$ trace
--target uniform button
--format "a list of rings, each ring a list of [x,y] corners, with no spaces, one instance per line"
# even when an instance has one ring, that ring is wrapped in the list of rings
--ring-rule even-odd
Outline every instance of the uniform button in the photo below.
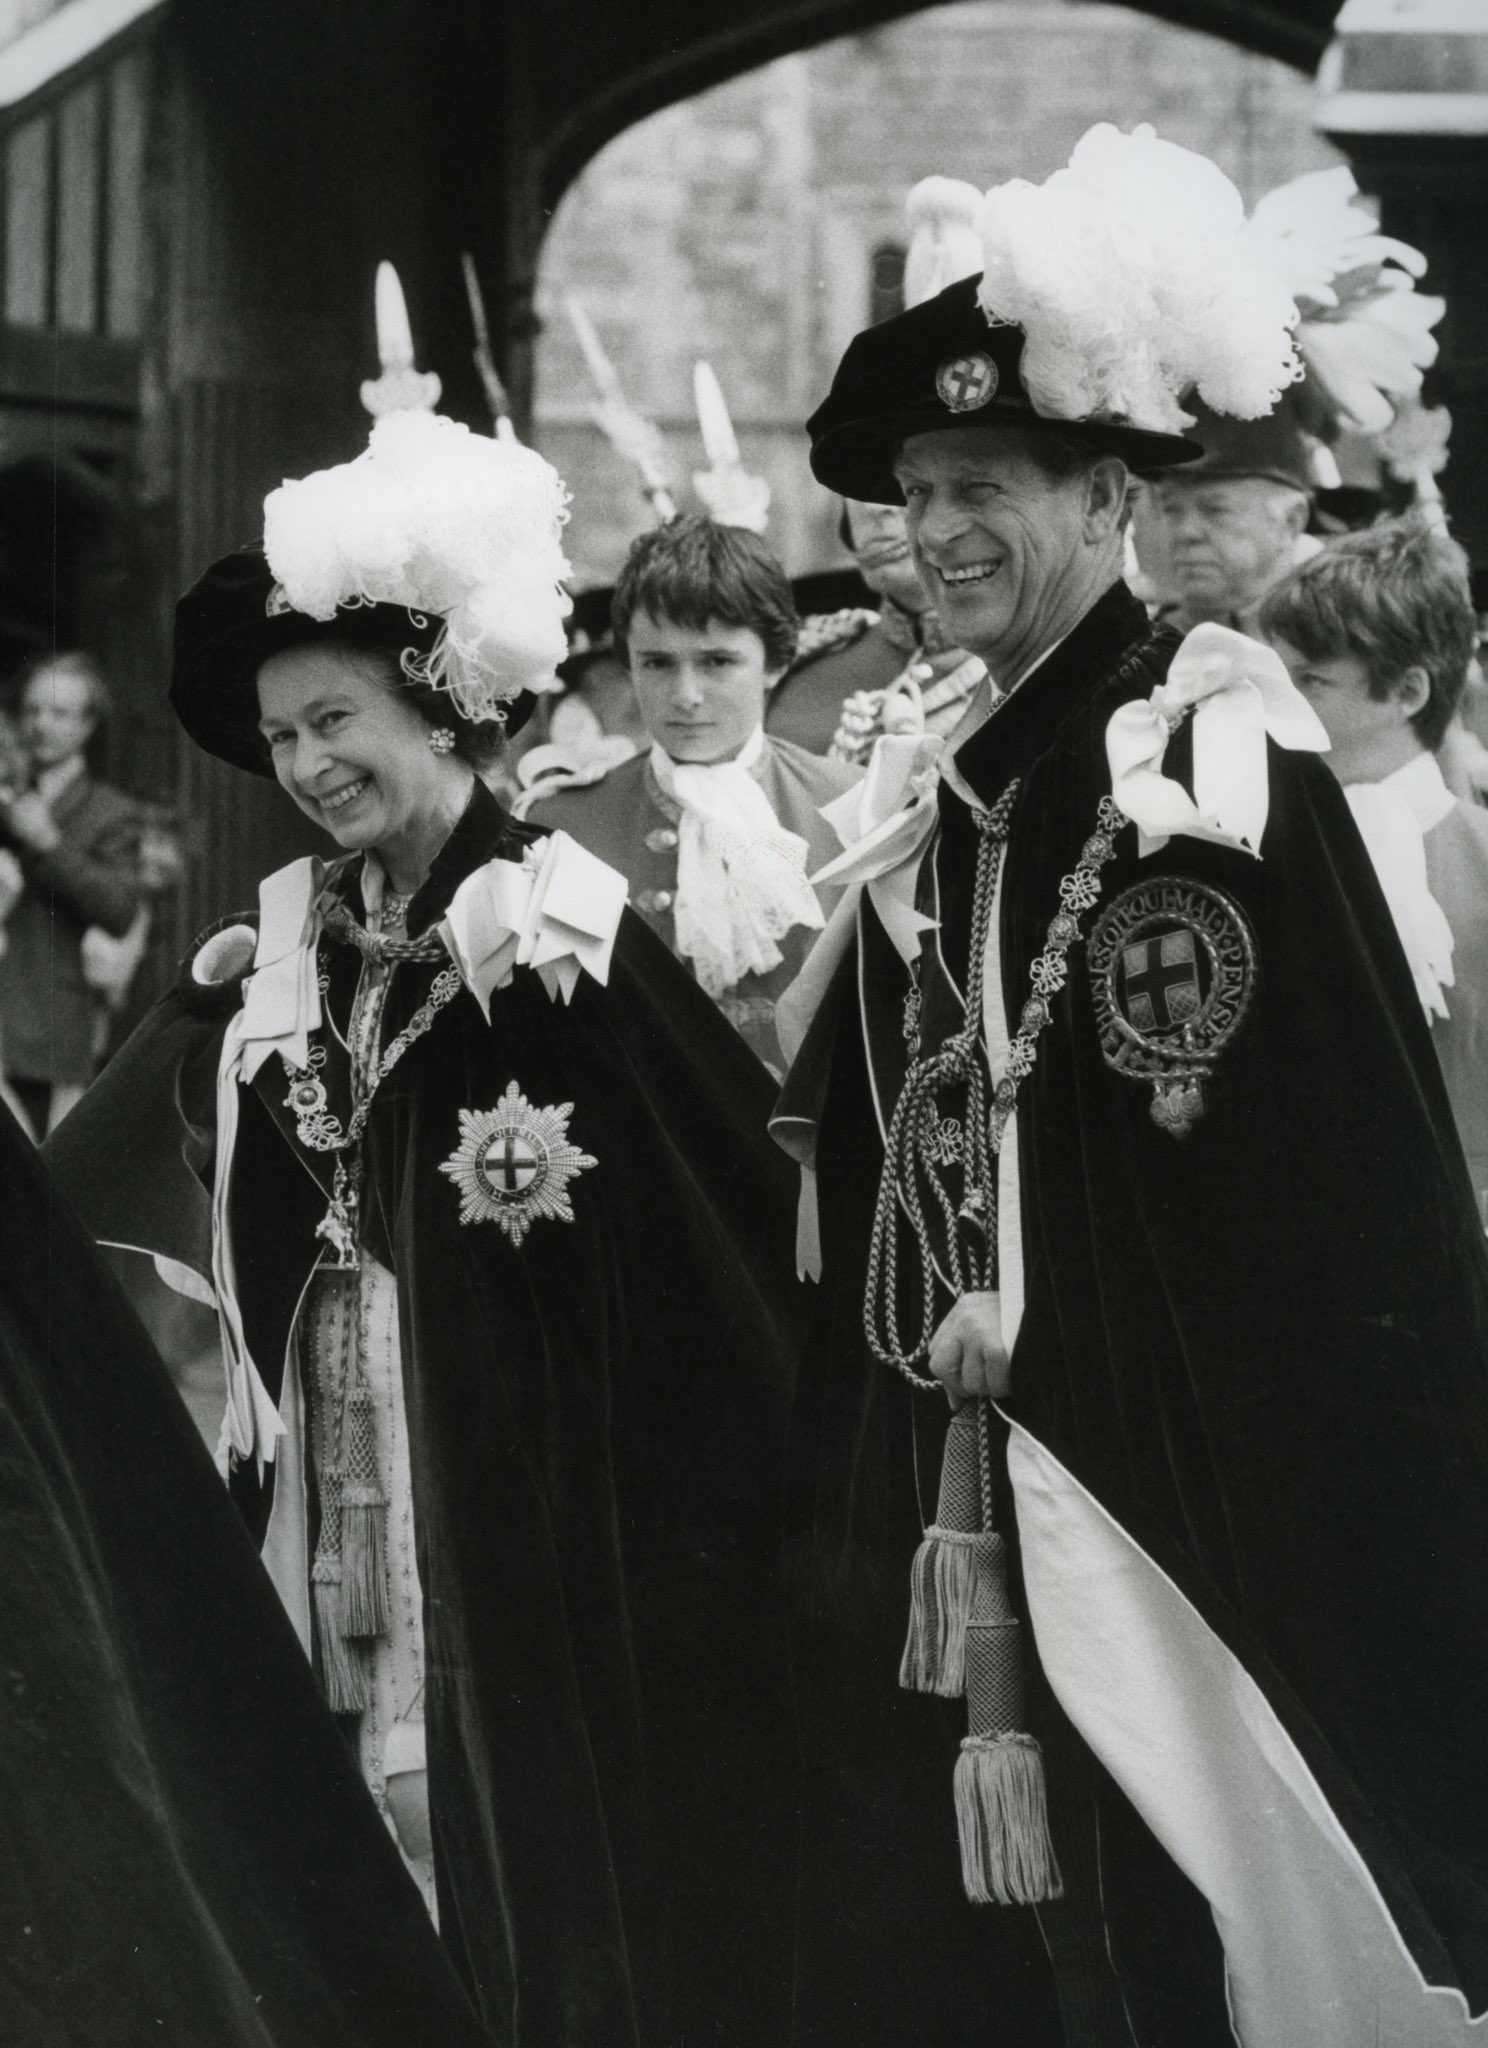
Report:
[[[678,832],[670,826],[661,826],[653,829],[646,834],[644,843],[650,851],[659,853],[674,850],[678,845]]]
[[[646,889],[639,892],[635,900],[637,908],[648,914],[662,913],[670,909],[673,902],[673,892],[662,889]]]

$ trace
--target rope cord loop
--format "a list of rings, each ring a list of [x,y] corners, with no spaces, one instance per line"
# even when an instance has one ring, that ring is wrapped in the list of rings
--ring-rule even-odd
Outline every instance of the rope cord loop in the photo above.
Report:
[[[942,1220],[944,1276],[955,1297],[997,1286],[997,1160],[1021,1084],[1036,1064],[1038,1038],[1053,1018],[1053,1000],[1068,978],[1067,954],[1081,933],[1081,920],[1101,897],[1101,870],[1111,858],[1125,818],[1109,794],[1100,799],[1095,826],[1073,870],[1062,879],[1042,951],[1029,968],[1030,989],[989,1107],[988,1075],[981,1057],[984,963],[994,900],[1019,782],[1014,779],[990,808],[974,810],[979,839],[971,922],[966,1010],[963,1026],[928,1056],[919,1052],[920,1011],[915,1005],[909,1069],[889,1127],[870,1243],[864,1305],[864,1332],[872,1355],[923,1391],[937,1391],[940,1383],[922,1372],[936,1327],[935,1294],[939,1267],[926,1212],[926,1189]],[[898,1306],[900,1210],[912,1234],[920,1262],[920,1332],[911,1347],[900,1334]],[[948,1089],[965,1087],[965,1122],[942,1116],[935,1098]],[[963,1198],[956,1206],[942,1173],[957,1162],[962,1166]]]
[[[936,1256],[926,1212],[926,1192],[941,1216],[946,1275],[956,1297],[996,1284],[996,1211],[995,1154],[990,1137],[986,1072],[980,1056],[982,985],[978,966],[984,955],[999,872],[1019,783],[1014,779],[990,808],[973,812],[979,836],[971,925],[967,1006],[963,1027],[929,1055],[920,1055],[916,1029],[912,1061],[890,1123],[870,1245],[864,1316],[865,1334],[872,1354],[922,1390],[935,1391],[940,1383],[922,1373],[935,1327]],[[921,1310],[919,1335],[908,1349],[900,1332],[898,1308],[899,1244],[898,1212],[902,1206],[919,1254]],[[965,1113],[954,1146],[944,1138],[953,1121],[941,1115],[936,1098],[948,1090],[965,1088]],[[958,1205],[943,1176],[958,1163],[962,1170],[962,1198]]]

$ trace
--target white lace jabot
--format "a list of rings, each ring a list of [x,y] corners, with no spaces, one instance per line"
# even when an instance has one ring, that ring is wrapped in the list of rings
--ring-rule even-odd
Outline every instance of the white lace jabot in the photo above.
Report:
[[[1454,802],[1434,755],[1424,751],[1379,782],[1346,784],[1345,794],[1383,890],[1428,1020],[1449,1015],[1444,990],[1454,985],[1454,940],[1448,921],[1428,885],[1424,835],[1447,815]]]
[[[783,959],[777,941],[796,925],[819,930],[824,918],[806,876],[807,842],[780,824],[754,772],[766,746],[762,727],[758,727],[734,759],[707,765],[675,762],[659,745],[653,745],[649,763],[658,786],[679,808],[677,883],[673,907],[678,951],[689,961],[703,989],[716,998],[751,973],[768,973]]]

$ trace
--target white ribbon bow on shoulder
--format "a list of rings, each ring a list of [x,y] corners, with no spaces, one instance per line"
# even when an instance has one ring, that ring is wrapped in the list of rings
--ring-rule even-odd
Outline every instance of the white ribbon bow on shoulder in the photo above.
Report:
[[[492,859],[464,880],[452,899],[439,931],[453,962],[489,1021],[491,993],[509,983],[516,966],[530,966],[538,973],[550,998],[570,1002],[582,971],[603,985],[607,982],[615,937],[628,895],[626,878],[582,847],[565,832],[558,831],[528,847],[521,863]]]
[[[1213,841],[1258,855],[1269,809],[1266,737],[1289,750],[1326,752],[1330,743],[1320,720],[1292,682],[1276,651],[1216,622],[1194,627],[1177,650],[1166,679],[1146,701],[1122,705],[1108,722],[1106,742],[1114,802],[1138,827],[1140,855],[1159,851],[1175,833]],[[1193,796],[1161,772],[1168,739],[1189,711],[1193,711]]]
[[[820,811],[846,849],[812,877],[813,886],[834,885],[867,892],[896,950],[908,964],[920,953],[920,934],[935,922],[915,909],[914,899],[919,858],[934,828],[942,737],[918,732],[882,735],[875,743],[864,778]]]
[[[776,1005],[776,1027],[787,1062],[793,1060],[855,930],[859,907],[866,892],[898,954],[907,964],[919,956],[922,933],[935,923],[914,907],[920,861],[937,823],[936,793],[944,738],[933,734],[883,735],[876,741],[864,779],[820,810],[846,849],[811,878],[813,886],[838,886],[844,890],[797,976]]]

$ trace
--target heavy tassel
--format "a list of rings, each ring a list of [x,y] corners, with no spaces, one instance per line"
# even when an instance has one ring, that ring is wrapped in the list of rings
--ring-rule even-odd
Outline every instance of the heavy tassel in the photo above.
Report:
[[[341,1568],[338,1560],[318,1557],[311,1572],[318,1655],[322,1682],[331,1711],[337,1714],[362,1713],[369,1702],[365,1673],[351,1644],[343,1637],[341,1616],[342,1600]]]
[[[975,1904],[1036,1904],[1061,1897],[1063,1886],[1048,1828],[1043,1760],[1038,1743],[1026,1734],[971,1735],[963,1740],[955,1770],[954,1787],[964,1886],[968,1899]]]
[[[960,1697],[965,1689],[965,1638],[980,1567],[990,1560],[990,1545],[1000,1545],[999,1538],[933,1525],[928,1528],[911,1567],[911,1615],[900,1671],[900,1685],[906,1689],[948,1697]]]
[[[387,1633],[389,1612],[386,1561],[386,1497],[379,1482],[373,1401],[358,1358],[357,1378],[347,1402],[345,1470],[341,1491],[340,1550],[343,1572],[342,1629],[348,1637],[365,1638]]]
[[[912,1564],[910,1620],[900,1670],[901,1687],[947,1697],[959,1697],[965,1688],[964,1646],[966,1625],[971,1613],[982,1544],[999,1539],[984,1537],[980,1482],[979,1428],[976,1404],[967,1404],[952,1417],[945,1440],[936,1519],[926,1532]]]
[[[965,1892],[972,1903],[1034,1904],[1061,1896],[1063,1887],[1048,1826],[1043,1759],[1038,1743],[1021,1729],[1024,1718],[1024,1685],[1020,1624],[1007,1594],[1005,1549],[1001,1538],[990,1539],[994,1546],[980,1562],[965,1639],[966,1686],[970,1730],[957,1761],[954,1788]]]
[[[340,1626],[344,1635],[353,1638],[371,1638],[388,1633],[389,1613],[386,1559],[386,1501],[379,1490],[348,1487],[344,1492],[341,1516],[341,1561],[342,1573]]]

